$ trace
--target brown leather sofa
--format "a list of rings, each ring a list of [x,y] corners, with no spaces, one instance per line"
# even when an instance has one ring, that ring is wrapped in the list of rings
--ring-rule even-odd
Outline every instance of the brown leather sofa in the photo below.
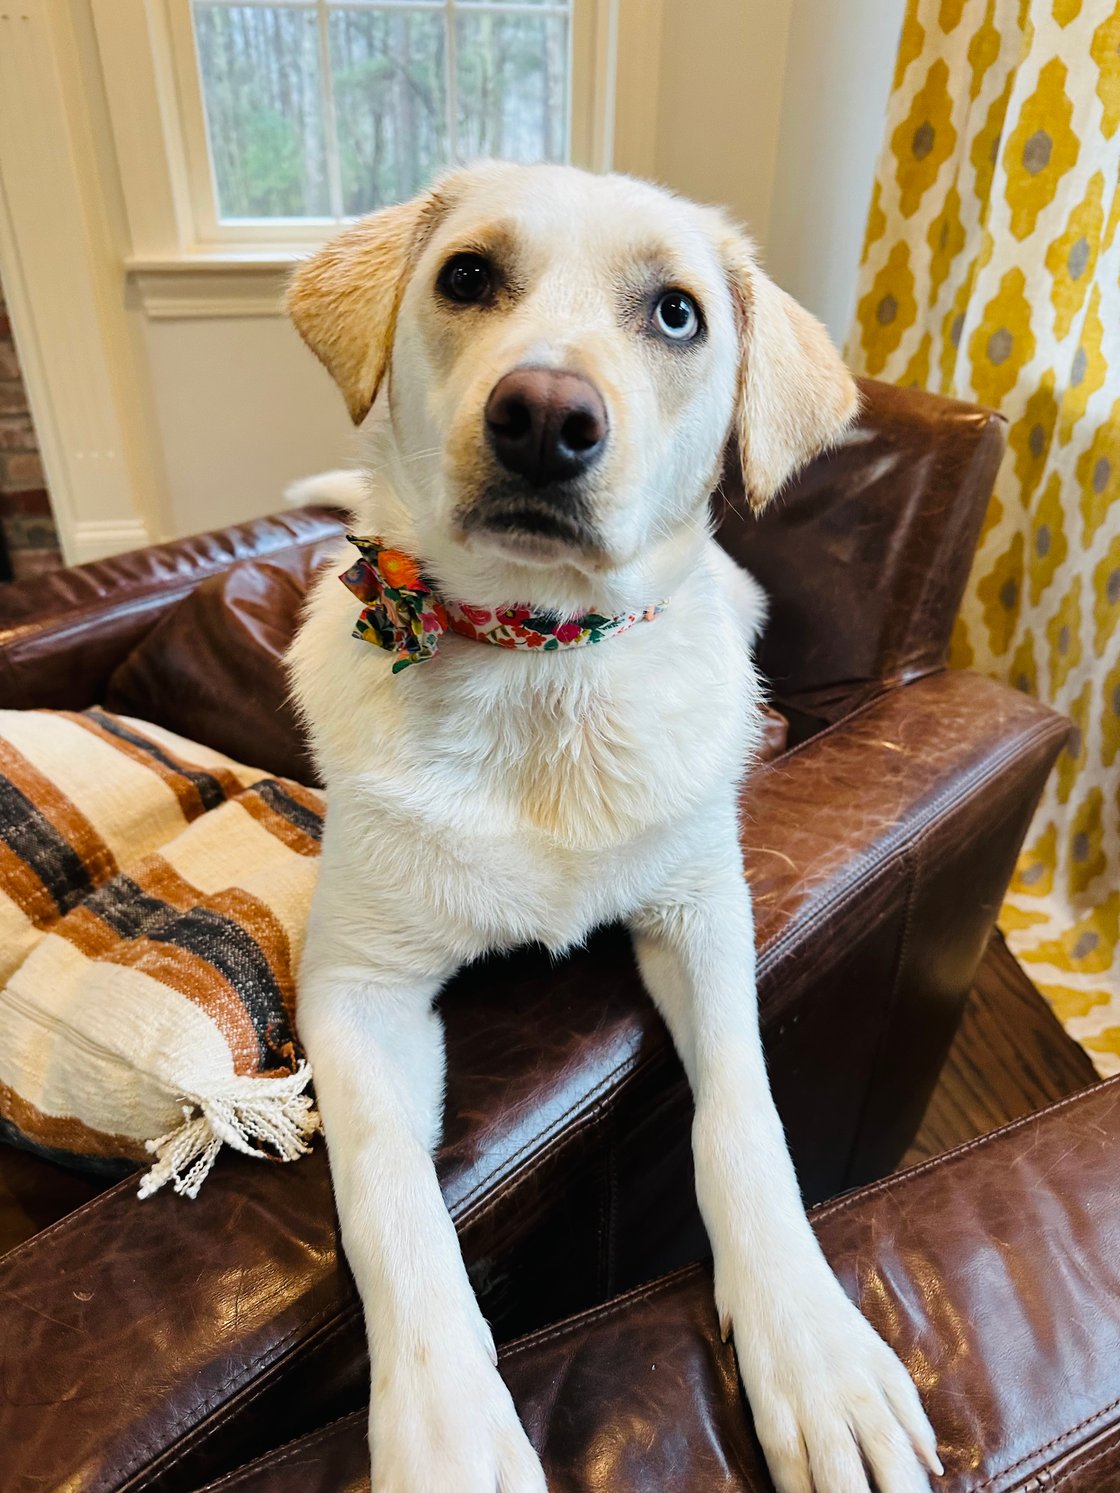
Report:
[[[849,1292],[911,1369],[937,1434],[946,1476],[935,1483],[938,1493],[1116,1493],[1120,1488],[1120,1264],[1116,1170],[1120,1149],[1120,1078],[925,1164],[815,1210],[813,1222],[826,1253]],[[552,1493],[773,1493],[739,1391],[732,1350],[721,1342],[707,1268],[693,1266],[505,1347],[499,1362],[531,1438],[542,1454]],[[364,1493],[369,1489],[366,1417],[360,1411],[212,1485],[210,1493]]]
[[[721,538],[765,583],[773,604],[761,660],[791,731],[789,749],[753,774],[744,798],[743,841],[757,909],[762,1020],[775,1090],[809,1202],[888,1172],[911,1139],[951,1038],[1036,799],[1066,733],[1066,723],[1035,702],[980,677],[944,670],[948,639],[1005,436],[999,418],[965,405],[866,383],[864,418],[843,448],[816,463],[761,520],[747,519],[729,473]],[[189,1490],[361,1404],[365,1389],[364,1342],[354,1294],[339,1249],[322,1150],[287,1168],[225,1157],[194,1204],[165,1193],[139,1204],[130,1180],[106,1189],[14,1151],[0,1151],[0,1450],[4,1490]],[[440,1175],[471,1272],[499,1339],[536,1329],[705,1254],[692,1192],[687,1086],[662,1028],[639,987],[626,938],[608,929],[559,966],[532,949],[468,969],[444,993],[450,1080]],[[81,708],[93,702],[159,722],[271,770],[309,779],[310,769],[284,701],[278,659],[295,624],[302,592],[340,530],[337,515],[306,509],[8,586],[0,597],[0,706]]]

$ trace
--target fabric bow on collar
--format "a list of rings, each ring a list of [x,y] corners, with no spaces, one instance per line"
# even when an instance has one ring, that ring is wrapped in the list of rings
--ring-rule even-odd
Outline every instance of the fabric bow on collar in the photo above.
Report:
[[[537,612],[527,606],[491,608],[444,601],[414,558],[384,544],[378,536],[347,536],[361,556],[339,579],[364,604],[352,635],[396,654],[392,667],[394,673],[435,656],[441,636],[449,630],[472,640],[506,648],[535,648],[548,652],[596,643],[623,632],[639,621],[651,621],[664,610],[665,602],[641,611],[610,616],[592,612],[574,616]]]
[[[398,550],[385,546],[379,537],[346,536],[359,549],[360,558],[339,578],[364,605],[355,625],[353,635],[398,655],[392,666],[394,674],[412,663],[431,659],[450,620],[431,583],[423,577],[416,561]]]

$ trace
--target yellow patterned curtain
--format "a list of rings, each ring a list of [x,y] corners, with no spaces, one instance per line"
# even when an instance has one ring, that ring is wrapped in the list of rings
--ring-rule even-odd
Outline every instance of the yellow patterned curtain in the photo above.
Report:
[[[909,0],[867,231],[849,360],[860,372],[992,405],[1010,422],[1010,438],[954,639],[954,659],[1036,694],[1072,718],[1076,733],[1046,791],[1000,920],[1010,942],[1071,1033],[1087,1048],[1103,1074],[1120,1070],[1120,5],[1112,0]]]

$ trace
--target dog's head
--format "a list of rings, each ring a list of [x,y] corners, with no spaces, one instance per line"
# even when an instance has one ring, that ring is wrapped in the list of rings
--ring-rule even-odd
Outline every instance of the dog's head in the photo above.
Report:
[[[695,532],[719,473],[728,435],[737,442],[749,501],[760,509],[805,461],[839,437],[856,408],[856,388],[822,327],[762,274],[748,240],[721,215],[642,182],[560,167],[486,163],[444,176],[427,194],[356,222],[297,270],[287,303],[297,328],[340,386],[356,424],[363,421],[376,401],[377,456],[408,509],[419,548],[444,576],[466,555],[495,574],[544,567],[599,580],[680,531]]]

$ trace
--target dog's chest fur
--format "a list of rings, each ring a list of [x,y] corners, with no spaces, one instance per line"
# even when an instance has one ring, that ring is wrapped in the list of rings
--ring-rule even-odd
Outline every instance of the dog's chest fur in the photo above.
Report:
[[[394,888],[397,919],[423,916],[450,939],[458,958],[532,937],[559,948],[579,939],[596,923],[633,911],[669,873],[701,805],[734,782],[751,749],[757,687],[732,614],[704,612],[702,632],[686,596],[677,609],[614,640],[546,658],[450,638],[436,659],[393,676],[384,653],[348,636],[354,603],[320,588],[291,658],[297,695],[310,721],[332,808],[345,842],[346,879]]]

